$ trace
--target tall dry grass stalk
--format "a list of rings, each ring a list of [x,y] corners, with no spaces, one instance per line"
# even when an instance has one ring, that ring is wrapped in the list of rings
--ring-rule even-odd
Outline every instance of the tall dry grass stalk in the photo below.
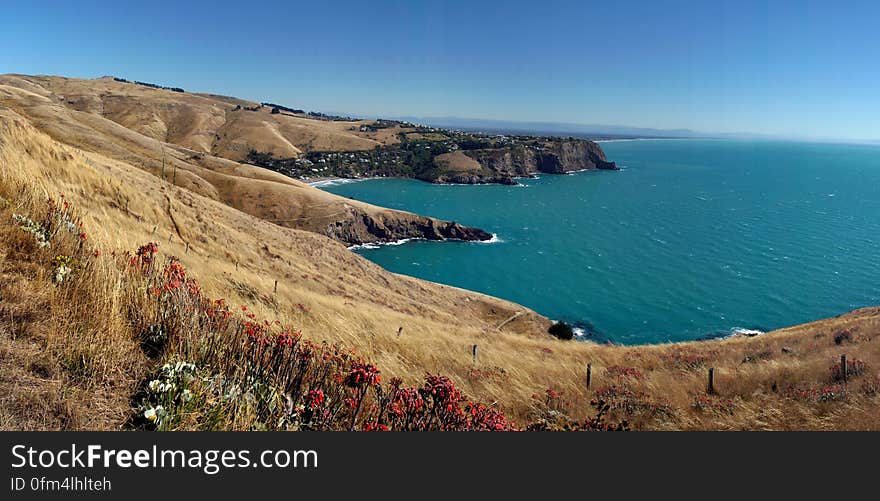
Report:
[[[385,382],[400,377],[400,388],[425,388],[425,374],[445,374],[457,390],[520,426],[562,427],[594,417],[598,409],[589,402],[602,398],[606,422],[625,420],[635,429],[879,429],[880,310],[873,308],[752,338],[634,347],[558,341],[544,335],[546,321],[510,303],[448,287],[390,274],[319,235],[281,228],[233,210],[219,202],[171,185],[126,164],[59,144],[30,127],[24,119],[0,112],[0,342],[0,427],[7,429],[117,429],[134,425],[132,417],[142,410],[144,385],[160,376],[162,365],[197,360],[198,371],[211,366],[208,379],[222,372],[237,380],[249,378],[240,360],[226,353],[212,361],[202,346],[204,328],[180,309],[173,320],[181,334],[157,354],[146,354],[142,343],[151,325],[158,324],[159,304],[145,291],[150,281],[119,262],[122,255],[162,235],[161,256],[178,255],[188,274],[197,277],[204,297],[224,298],[233,310],[244,304],[257,318],[288,325],[318,346],[341,346],[378,367]],[[275,396],[272,413],[243,405],[233,412],[210,397],[216,386],[192,387],[192,403],[203,399],[211,413],[192,409],[179,413],[174,428],[224,427],[248,430],[266,419],[275,423],[288,404],[283,392]],[[74,233],[60,232],[46,249],[12,220],[12,214],[25,215],[36,221],[46,217],[46,199],[62,194],[82,212],[86,244]],[[843,353],[865,367],[843,385],[834,380],[832,369]],[[77,264],[60,287],[53,282],[58,256],[70,256]],[[714,367],[717,396],[706,395],[707,370]],[[592,364],[592,385],[585,387],[585,364]],[[524,313],[499,330],[498,326],[519,311]],[[171,378],[189,378],[186,370],[167,375]],[[472,345],[480,347],[477,363],[473,362]],[[228,347],[244,342],[236,333]],[[372,394],[366,408],[379,400]]]

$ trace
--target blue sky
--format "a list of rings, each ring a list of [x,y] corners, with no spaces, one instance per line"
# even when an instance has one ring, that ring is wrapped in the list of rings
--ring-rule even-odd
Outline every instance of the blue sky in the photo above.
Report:
[[[443,2],[389,1],[230,2],[221,0],[206,2],[17,2],[2,0],[0,22],[0,73],[55,74],[80,77],[110,75],[324,111],[339,111],[368,116],[437,116],[681,128],[715,132],[748,132],[844,139],[880,139],[880,6],[875,2],[746,1],[726,2],[449,1]]]

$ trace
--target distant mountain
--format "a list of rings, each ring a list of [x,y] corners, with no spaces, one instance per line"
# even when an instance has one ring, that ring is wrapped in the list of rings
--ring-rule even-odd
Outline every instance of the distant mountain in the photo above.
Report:
[[[505,133],[525,133],[551,135],[575,135],[594,139],[603,138],[699,138],[755,140],[803,141],[879,145],[880,139],[868,139],[862,138],[852,139],[777,133],[697,131],[682,128],[676,129],[663,129],[627,126],[622,125],[588,124],[565,123],[567,122],[517,121],[448,117],[424,117],[402,116],[400,117],[386,117],[435,127],[474,131]]]
[[[661,129],[613,125],[564,123],[565,122],[515,121],[451,117],[391,117],[393,118],[438,127],[470,130],[522,132],[556,134],[571,134],[586,135],[598,137],[615,137],[619,136],[634,137],[679,137],[683,138],[698,137],[705,137],[709,135],[688,129]]]

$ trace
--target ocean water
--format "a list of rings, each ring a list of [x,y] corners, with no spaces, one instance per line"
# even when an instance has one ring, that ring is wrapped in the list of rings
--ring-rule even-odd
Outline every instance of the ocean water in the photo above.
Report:
[[[708,140],[645,140],[602,143],[608,157],[624,169],[522,179],[522,186],[439,186],[412,180],[372,180],[322,187],[328,191],[365,201],[480,227],[499,236],[496,243],[433,242],[415,241],[356,252],[392,271],[490,294],[523,304],[553,319],[579,324],[588,338],[626,344],[653,343],[724,336],[738,329],[768,330],[836,315],[860,307],[880,304],[880,146]]]

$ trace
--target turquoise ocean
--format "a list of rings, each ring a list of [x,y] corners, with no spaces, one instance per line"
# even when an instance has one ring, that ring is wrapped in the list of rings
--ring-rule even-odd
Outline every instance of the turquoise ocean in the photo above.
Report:
[[[766,331],[839,314],[860,307],[880,304],[880,150],[879,146],[787,142],[714,140],[634,140],[601,143],[606,155],[623,169],[619,171],[593,171],[520,180],[521,186],[448,186],[401,179],[370,180],[321,186],[327,191],[380,205],[477,226],[498,236],[493,243],[437,242],[415,241],[355,251],[391,271],[490,294],[523,304],[550,318],[578,324],[587,339],[627,344],[655,343],[725,336],[742,329]]]

